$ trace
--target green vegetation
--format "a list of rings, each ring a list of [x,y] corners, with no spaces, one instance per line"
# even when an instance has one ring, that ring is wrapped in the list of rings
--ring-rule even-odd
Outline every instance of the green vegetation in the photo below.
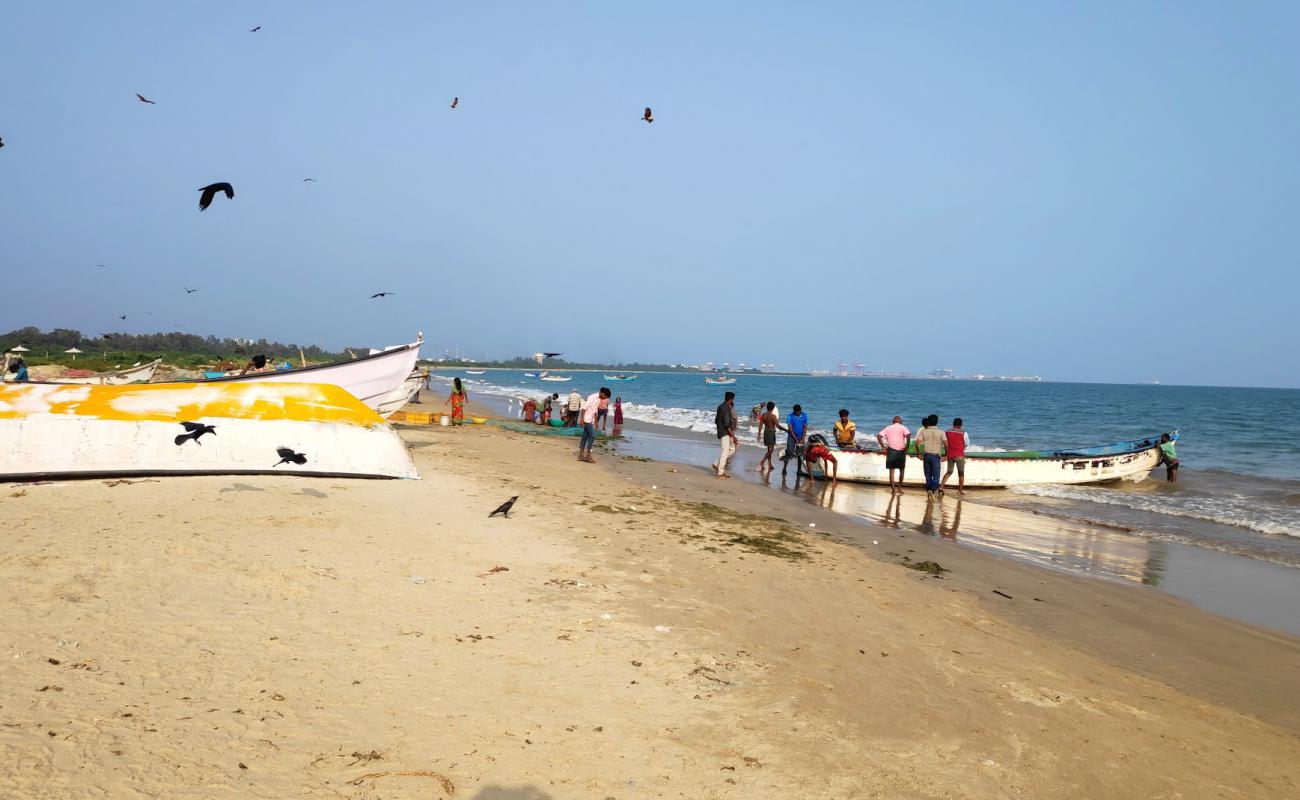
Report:
[[[422,358],[421,362],[434,364],[439,368],[449,369],[468,368],[474,369],[491,368],[533,371],[544,369],[553,371],[576,370],[587,370],[607,372],[611,374],[643,372],[702,372],[689,366],[632,362],[619,362],[611,364],[576,362],[570,362],[560,358],[547,359],[540,367],[532,356],[518,356],[510,359],[494,361],[471,361],[452,359],[441,360]],[[752,368],[742,370],[733,368],[728,370],[729,374],[757,374],[759,370]]]
[[[26,327],[0,334],[0,349],[8,350],[21,344],[29,350],[23,356],[29,365],[58,364],[93,370],[104,370],[161,357],[165,363],[189,369],[228,360],[243,364],[254,354],[264,354],[275,360],[288,360],[299,363],[299,345],[259,340],[207,337],[179,332],[144,334],[111,333],[90,338],[73,329],[56,329],[46,332],[34,327]],[[308,362],[332,361],[348,357],[341,353],[330,353],[315,346],[304,346],[300,349]],[[75,356],[64,351],[74,347],[84,352]],[[357,348],[361,352],[369,352],[364,348]]]

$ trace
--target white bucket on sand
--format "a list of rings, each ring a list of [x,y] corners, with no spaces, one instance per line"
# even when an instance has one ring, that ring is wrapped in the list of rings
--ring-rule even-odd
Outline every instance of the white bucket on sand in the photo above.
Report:
[[[444,427],[450,425],[450,417],[446,415],[441,415],[439,419],[439,425]]]

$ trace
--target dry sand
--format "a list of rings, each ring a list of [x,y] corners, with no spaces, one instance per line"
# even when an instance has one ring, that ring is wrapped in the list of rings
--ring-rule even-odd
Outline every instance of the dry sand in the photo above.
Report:
[[[1297,643],[1163,600],[1097,620],[1082,604],[1140,594],[1124,587],[1070,588],[1075,581],[949,547],[942,562],[954,571],[936,579],[893,562],[923,559],[933,545],[913,536],[878,557],[824,535],[842,533],[830,511],[784,523],[742,486],[711,480],[700,470],[601,454],[598,466],[576,462],[573,442],[480,428],[405,428],[422,481],[208,477],[122,483],[91,481],[0,487],[5,525],[0,577],[0,795],[7,798],[306,797],[537,800],[544,798],[947,798],[1054,797],[1283,798],[1300,796]],[[1004,586],[1048,595],[1040,602],[989,597],[980,582],[994,577]],[[1183,654],[1179,666],[1122,654],[1149,640],[1161,653]],[[487,519],[487,512],[514,493],[522,496],[511,519]]]

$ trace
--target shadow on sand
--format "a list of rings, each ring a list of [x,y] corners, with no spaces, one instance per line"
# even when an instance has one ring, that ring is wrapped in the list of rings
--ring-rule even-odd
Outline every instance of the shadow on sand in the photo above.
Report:
[[[504,786],[486,786],[478,791],[470,800],[553,800],[551,795],[531,786],[508,787]]]

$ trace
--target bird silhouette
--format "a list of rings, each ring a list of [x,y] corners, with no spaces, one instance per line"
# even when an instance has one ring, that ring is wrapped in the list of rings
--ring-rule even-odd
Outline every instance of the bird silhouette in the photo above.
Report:
[[[174,442],[178,446],[182,446],[186,440],[193,440],[196,444],[201,445],[200,438],[202,435],[209,434],[215,435],[215,426],[195,422],[183,421],[179,423],[186,429],[187,433],[175,436]]]
[[[234,195],[234,191],[232,185],[226,182],[219,182],[203,187],[199,189],[202,193],[199,203],[200,211],[206,210],[211,204],[215,196],[219,192],[224,192],[228,199],[233,199]]]
[[[4,147],[3,139],[1,137],[0,140],[0,148]]]
[[[277,447],[277,453],[282,459],[273,466],[274,467],[284,463],[290,463],[302,465],[307,463],[307,457],[303,454],[297,453],[289,447]]]
[[[645,122],[650,123],[654,121],[652,113],[652,109],[650,107],[646,107],[642,118]]]
[[[105,268],[109,265],[103,264],[96,264],[96,267],[103,268]]]
[[[396,294],[392,292],[380,292],[374,294],[370,296],[370,299],[382,298],[383,297]]]
[[[105,340],[110,340],[114,339],[113,334],[105,333],[101,333],[101,338]]]
[[[199,290],[197,289],[192,289],[183,286],[183,288],[187,294],[191,294],[196,292]]]
[[[119,319],[124,320],[128,319],[127,318],[127,315],[119,315]]]
[[[507,518],[509,517],[509,513],[519,496],[513,496],[488,515],[490,519],[497,514],[501,514]]]
[[[303,182],[317,182],[316,179],[308,177],[303,179],[302,178]]]
[[[457,108],[458,104],[458,97],[454,97],[453,100],[450,105],[450,108],[454,109]]]
[[[148,104],[156,104],[156,102],[148,99],[142,95],[136,92],[136,97],[142,102]]]
[[[563,353],[553,352],[547,352],[542,354],[544,358],[550,358],[557,357],[564,354]]]
[[[260,31],[261,27],[260,25],[250,29],[249,33],[250,32],[256,32]]]

